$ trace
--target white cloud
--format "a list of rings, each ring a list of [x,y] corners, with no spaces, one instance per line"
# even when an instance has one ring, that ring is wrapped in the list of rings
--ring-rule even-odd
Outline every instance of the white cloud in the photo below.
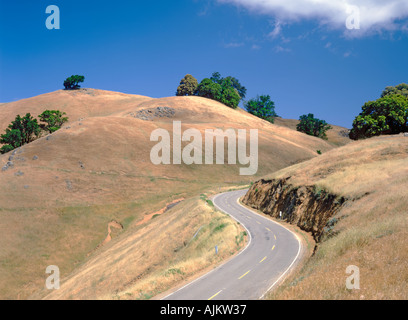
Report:
[[[352,52],[350,51],[346,51],[343,55],[344,58],[347,58],[351,56],[352,54]]]
[[[359,35],[376,32],[399,30],[405,30],[407,25],[402,22],[408,18],[408,0],[217,0],[222,3],[229,3],[242,6],[256,13],[271,15],[275,17],[279,22],[271,33],[271,36],[278,35],[281,31],[281,22],[290,22],[305,20],[317,20],[320,24],[332,29],[343,30],[347,34],[354,32]],[[359,30],[348,30],[346,26],[348,20],[350,23],[350,16],[355,8],[358,8],[359,14]]]
[[[244,46],[244,43],[242,42],[229,42],[231,43],[227,43],[223,45],[225,49],[226,48],[238,48]]]
[[[280,21],[276,21],[274,25],[274,29],[270,32],[268,36],[274,39],[278,37],[281,34],[282,30],[282,26]]]
[[[281,46],[277,45],[279,46],[276,46],[274,50],[276,53],[280,53],[282,52],[286,53],[291,52],[291,49],[287,48],[285,48]]]

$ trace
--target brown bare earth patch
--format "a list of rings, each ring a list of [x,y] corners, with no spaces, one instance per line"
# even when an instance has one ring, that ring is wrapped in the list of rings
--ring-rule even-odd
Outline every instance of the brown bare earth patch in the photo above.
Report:
[[[167,211],[170,208],[184,200],[184,198],[180,198],[182,199],[178,199],[174,200],[166,205],[165,207],[155,212],[144,216],[143,220],[140,221],[135,224],[138,226],[144,224],[153,218],[153,217],[161,215]]]
[[[119,223],[116,221],[110,221],[108,225],[108,233],[106,237],[102,243],[96,247],[94,251],[98,250],[101,247],[105,245],[111,241],[112,239],[112,228],[116,229],[123,230],[123,226]],[[89,256],[91,253],[88,254],[88,255]]]

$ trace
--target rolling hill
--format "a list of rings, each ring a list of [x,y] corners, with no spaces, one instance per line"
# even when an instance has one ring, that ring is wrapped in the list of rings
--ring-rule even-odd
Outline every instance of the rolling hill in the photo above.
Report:
[[[193,219],[186,218],[193,213],[198,220],[201,212],[207,212],[207,223],[223,220],[197,196],[246,184],[264,175],[317,156],[316,149],[326,153],[339,145],[336,141],[326,141],[297,132],[285,126],[271,124],[255,117],[240,109],[233,110],[220,103],[200,97],[173,97],[156,99],[142,96],[92,89],[82,89],[77,91],[57,91],[31,98],[0,105],[0,129],[2,133],[17,114],[23,115],[28,112],[35,116],[47,109],[58,109],[66,113],[70,120],[61,129],[0,157],[0,164],[5,170],[0,171],[0,299],[11,299],[44,296],[45,269],[49,265],[59,265],[63,282],[75,273],[84,277],[93,285],[86,287],[70,287],[60,295],[64,298],[111,298],[119,291],[124,291],[123,284],[129,282],[133,286],[160,268],[167,268],[162,259],[172,260],[177,253],[174,249],[170,256],[163,252],[172,252],[163,242],[153,242],[151,237],[157,238],[164,233],[176,242],[186,242],[194,235],[196,225],[188,225]],[[194,128],[203,133],[205,129],[259,129],[259,167],[256,176],[239,176],[240,165],[153,165],[150,159],[150,151],[157,142],[150,142],[150,135],[155,129],[162,128],[171,132],[174,120],[181,121],[183,130]],[[187,199],[160,217],[142,225],[137,225],[146,215],[151,214],[180,198]],[[112,242],[100,247],[107,235],[108,225],[114,221],[123,228],[112,229]],[[137,264],[138,257],[144,262],[143,270],[127,266],[127,260]],[[241,233],[237,225],[231,225],[231,240]],[[204,263],[191,268],[191,274],[209,266]],[[106,266],[102,258],[113,257],[112,250],[116,250],[114,259]],[[159,227],[174,221],[173,228]],[[89,274],[89,269],[107,271]],[[159,260],[151,259],[150,252],[154,252]],[[184,224],[186,233],[179,233]],[[128,245],[137,238],[137,245]]]

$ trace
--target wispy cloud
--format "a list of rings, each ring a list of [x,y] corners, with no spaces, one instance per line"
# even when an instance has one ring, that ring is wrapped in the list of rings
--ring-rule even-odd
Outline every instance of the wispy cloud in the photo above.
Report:
[[[351,56],[352,54],[352,52],[350,51],[346,51],[343,55],[344,58],[347,58]]]
[[[274,50],[276,53],[287,53],[292,51],[292,50],[288,48],[284,48],[284,47],[278,45],[278,46],[275,47]]]
[[[281,33],[282,29],[282,23],[286,23],[305,20],[316,20],[320,25],[325,26],[330,29],[341,30],[348,35],[352,33],[359,36],[386,31],[407,30],[408,8],[408,0],[289,0],[217,0],[221,3],[229,3],[242,6],[254,12],[273,16],[278,20],[269,36],[275,37]],[[352,15],[358,13],[358,30],[351,30],[347,26],[356,22]]]
[[[280,21],[278,20],[274,23],[274,27],[273,29],[268,35],[270,38],[275,39],[280,35],[281,35],[282,30],[282,26]]]
[[[225,43],[224,46],[223,44],[224,48],[238,48],[244,46],[244,43],[242,42],[229,42],[231,43]]]
[[[200,3],[202,7],[201,8],[199,12],[196,14],[199,16],[206,16],[210,10],[211,4],[211,2],[209,1],[203,1],[193,0],[194,2],[199,3]]]

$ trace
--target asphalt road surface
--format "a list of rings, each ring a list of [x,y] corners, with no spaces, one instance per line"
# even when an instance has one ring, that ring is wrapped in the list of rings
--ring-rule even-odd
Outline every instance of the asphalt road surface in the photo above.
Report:
[[[164,298],[164,300],[253,300],[262,299],[265,293],[273,288],[283,279],[298,260],[301,250],[301,243],[293,233],[284,227],[240,205],[238,201],[248,190],[240,190],[217,195],[213,200],[215,206],[220,210],[228,214],[244,226],[249,236],[248,245],[237,256],[210,272]],[[219,250],[228,249],[220,247]]]

